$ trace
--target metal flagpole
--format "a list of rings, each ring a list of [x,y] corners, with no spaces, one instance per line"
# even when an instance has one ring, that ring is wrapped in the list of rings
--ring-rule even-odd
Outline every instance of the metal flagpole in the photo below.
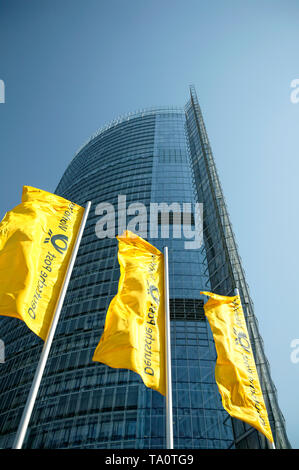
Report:
[[[172,388],[171,365],[171,350],[170,327],[170,319],[169,296],[169,283],[168,260],[168,247],[164,247],[164,286],[165,308],[165,332],[166,368],[166,449],[173,449],[173,421],[172,398]]]
[[[92,202],[88,201],[85,208],[80,226],[72,253],[63,283],[55,309],[51,324],[46,338],[33,380],[27,400],[17,432],[13,446],[13,449],[21,449],[22,447],[36,398],[51,346],[59,318],[71,275],[85,226],[90,208]]]
[[[269,447],[272,449],[276,449],[274,442],[272,442],[268,440],[267,439]],[[237,288],[235,288],[234,291],[235,296],[239,296],[239,289]]]

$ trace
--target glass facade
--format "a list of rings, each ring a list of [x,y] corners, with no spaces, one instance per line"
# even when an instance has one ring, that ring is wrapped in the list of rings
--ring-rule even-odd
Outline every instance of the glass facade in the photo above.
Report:
[[[279,409],[257,324],[227,213],[195,90],[191,87],[190,99],[185,108],[156,108],[122,117],[99,130],[78,152],[64,174],[56,190],[57,194],[82,205],[91,199],[92,205],[50,354],[24,444],[25,448],[131,448],[144,449],[165,447],[165,399],[157,392],[146,388],[138,375],[128,370],[110,368],[103,364],[92,362],[93,353],[102,333],[108,305],[117,291],[119,275],[117,256],[117,242],[115,238],[97,238],[95,229],[101,215],[95,207],[104,201],[112,204],[115,210],[117,230],[119,196],[126,196],[126,207],[133,203],[144,203],[150,216],[150,203],[189,204],[193,211],[195,202],[203,203],[203,244],[197,249],[185,249],[185,239],[175,236],[175,213],[167,222],[160,217],[158,234],[149,233],[147,239],[161,250],[166,243],[169,248],[171,331],[173,386],[174,448],[267,448],[266,440],[253,428],[231,418],[223,408],[214,375],[216,355],[212,334],[203,312],[203,298],[199,291],[210,289],[229,296],[236,284],[239,288],[243,302],[273,431],[278,447],[289,447],[282,414]],[[1,385],[0,418],[0,448],[11,447],[31,383],[43,342],[18,321],[10,318],[0,318],[1,336],[6,346],[6,362],[0,366]],[[169,229],[170,239],[162,238],[162,231]]]

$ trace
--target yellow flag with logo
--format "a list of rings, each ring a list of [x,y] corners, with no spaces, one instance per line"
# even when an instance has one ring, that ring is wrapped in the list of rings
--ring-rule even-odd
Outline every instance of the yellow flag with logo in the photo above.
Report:
[[[129,231],[125,231],[122,236],[117,237],[119,243],[118,258],[120,266],[120,277],[117,295],[112,299],[107,312],[103,334],[93,356],[93,360],[100,362],[114,368],[123,368],[132,370],[140,375],[145,385],[165,395],[165,325],[164,302],[164,258],[162,253],[148,242]]]
[[[83,214],[84,208],[54,194],[28,186],[23,186],[22,203],[6,213],[0,224],[0,315],[15,317],[24,321],[31,330],[44,340],[49,328],[74,244]]]
[[[222,399],[223,406],[230,415],[246,422],[264,434],[269,441],[273,442],[272,433],[253,355],[240,297],[239,295],[231,297],[219,295],[207,292],[200,292],[210,297],[204,307],[205,312],[212,330],[217,354],[217,359],[215,371],[215,377]]]

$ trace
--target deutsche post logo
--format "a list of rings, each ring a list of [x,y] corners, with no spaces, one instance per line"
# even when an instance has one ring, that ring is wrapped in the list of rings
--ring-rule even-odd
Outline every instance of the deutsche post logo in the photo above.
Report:
[[[68,244],[68,238],[65,234],[60,234],[52,235],[52,230],[49,230],[48,235],[50,236],[45,239],[44,243],[49,243],[49,240],[56,251],[57,251],[61,254],[67,250]]]
[[[234,327],[234,333],[236,336],[235,340],[236,344],[239,344],[248,354],[250,351],[250,344],[249,340],[244,332],[240,331],[237,331]]]

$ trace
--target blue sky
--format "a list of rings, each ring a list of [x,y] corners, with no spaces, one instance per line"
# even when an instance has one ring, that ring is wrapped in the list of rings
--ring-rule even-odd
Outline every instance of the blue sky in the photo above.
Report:
[[[291,102],[291,81],[299,77],[298,47],[299,41],[299,4],[296,0],[104,0],[0,0],[0,79],[5,80],[6,102],[0,105],[0,216],[20,202],[22,186],[26,184],[53,191],[74,153],[96,129],[121,114],[154,105],[184,105],[188,98],[188,86],[192,83],[196,87],[249,286],[281,408],[286,420],[288,435],[293,447],[299,448],[298,411],[299,364],[291,363],[291,341],[299,336],[298,305],[292,298],[297,294],[298,238],[298,143],[299,105]]]

